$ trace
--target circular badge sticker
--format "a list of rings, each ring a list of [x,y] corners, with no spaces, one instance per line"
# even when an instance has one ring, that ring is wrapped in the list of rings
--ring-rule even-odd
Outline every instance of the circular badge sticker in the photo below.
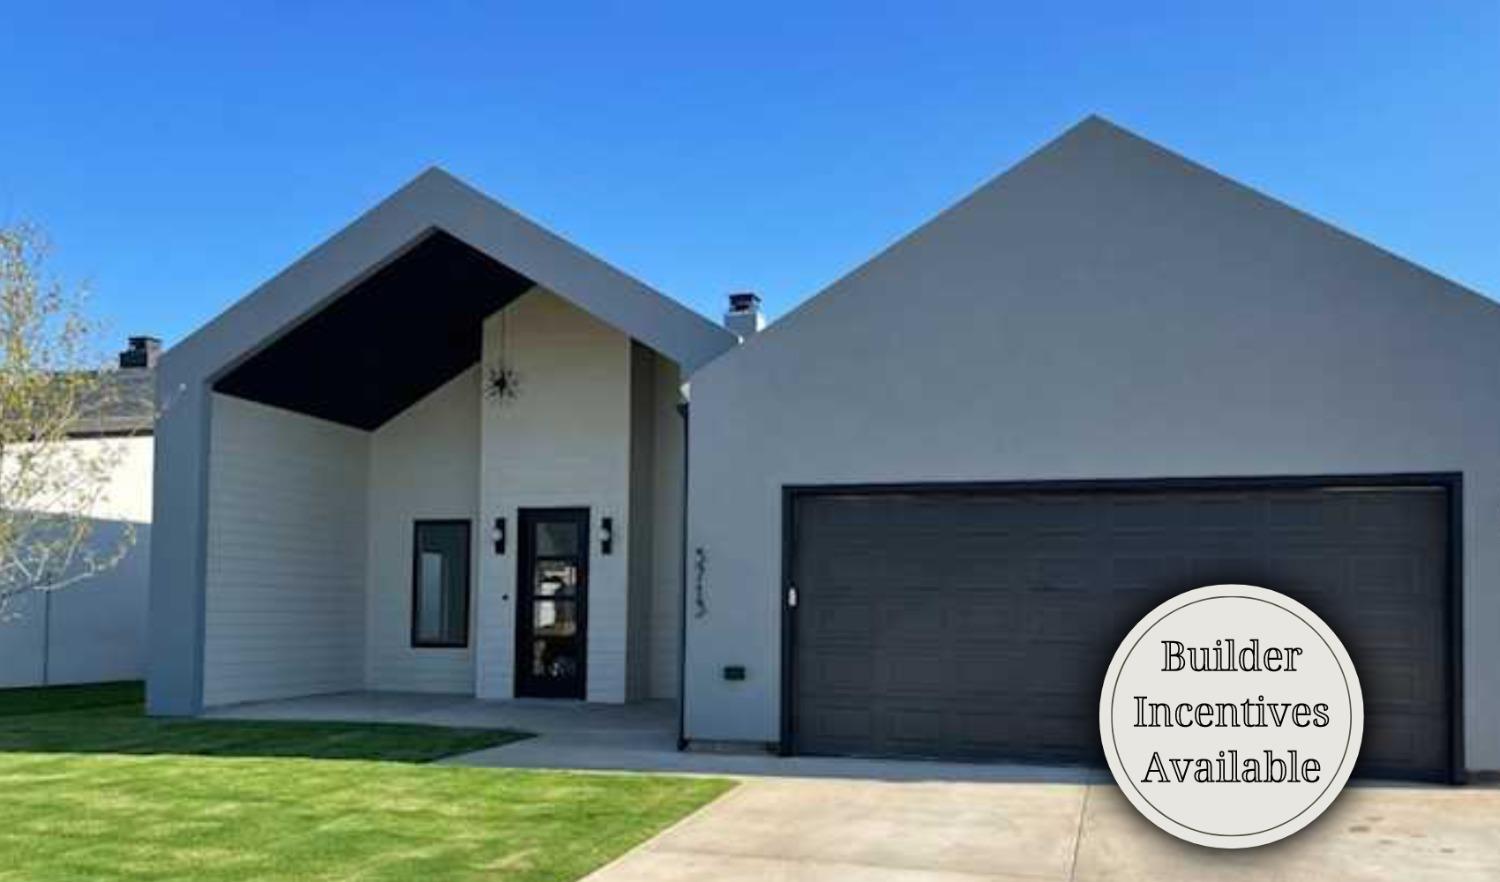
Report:
[[[1100,697],[1100,735],[1114,780],[1137,810],[1159,827],[1184,840],[1217,848],[1249,848],[1283,839],[1315,820],[1343,790],[1357,758],[1363,734],[1363,699],[1357,675],[1344,646],[1325,622],[1297,601],[1265,587],[1216,585],[1185,592],[1157,607],[1131,630],[1112,657]]]

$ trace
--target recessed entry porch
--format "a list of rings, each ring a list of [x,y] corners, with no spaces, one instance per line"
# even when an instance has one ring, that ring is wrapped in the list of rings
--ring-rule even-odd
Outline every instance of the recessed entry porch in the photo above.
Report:
[[[341,291],[213,380],[209,400],[201,699],[203,708],[332,693],[371,691],[504,699],[532,696],[610,703],[677,699],[684,439],[680,362],[643,342],[629,315],[612,315],[535,281],[447,233],[433,230]]]

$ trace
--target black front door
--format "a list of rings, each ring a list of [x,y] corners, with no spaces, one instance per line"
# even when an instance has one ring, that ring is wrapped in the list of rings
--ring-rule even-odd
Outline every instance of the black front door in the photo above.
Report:
[[[585,695],[586,624],[589,509],[582,508],[561,509],[522,509],[519,514],[521,535],[517,579],[516,692],[517,696],[572,698],[582,699]]]

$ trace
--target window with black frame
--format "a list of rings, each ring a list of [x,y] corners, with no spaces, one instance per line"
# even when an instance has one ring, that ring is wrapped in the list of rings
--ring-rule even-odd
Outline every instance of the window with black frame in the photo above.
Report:
[[[470,586],[470,522],[466,520],[416,521],[414,535],[411,642],[414,647],[457,648],[467,647]]]

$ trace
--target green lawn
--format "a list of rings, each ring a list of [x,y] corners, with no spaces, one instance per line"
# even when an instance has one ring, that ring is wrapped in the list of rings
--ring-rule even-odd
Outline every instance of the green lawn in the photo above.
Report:
[[[514,740],[516,733],[400,725],[246,723],[214,720],[156,720],[143,717],[137,685],[0,692],[0,880],[336,880],[572,880],[603,864],[731,787],[721,780],[495,770],[423,765],[434,758]]]
[[[367,759],[391,762],[425,763],[446,756],[487,748],[523,738],[524,734],[493,730],[444,728],[425,725],[274,722],[152,718],[143,715],[143,689],[137,682],[92,686],[0,690],[0,752],[151,754],[184,754],[200,756],[301,757],[321,759]]]

